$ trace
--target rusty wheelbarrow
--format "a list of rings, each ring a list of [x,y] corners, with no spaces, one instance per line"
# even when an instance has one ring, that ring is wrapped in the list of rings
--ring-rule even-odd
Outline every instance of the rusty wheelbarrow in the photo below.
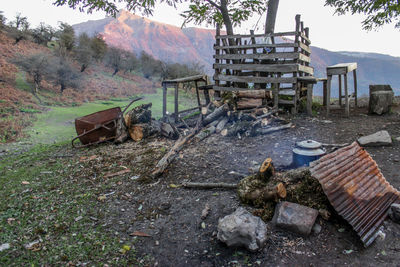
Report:
[[[118,120],[133,103],[139,100],[143,99],[143,97],[138,98],[134,99],[127,105],[122,112],[120,107],[116,107],[94,113],[81,117],[75,119],[75,128],[78,136],[72,139],[71,143],[74,148],[78,148],[96,144],[112,140],[116,138],[117,122]],[[76,146],[74,142],[79,139],[82,145]]]

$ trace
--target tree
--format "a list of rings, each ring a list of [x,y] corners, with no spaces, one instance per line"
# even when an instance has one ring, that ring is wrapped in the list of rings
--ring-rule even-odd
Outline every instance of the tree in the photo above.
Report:
[[[104,57],[107,51],[107,45],[103,38],[104,37],[100,34],[98,34],[91,38],[91,49],[93,53],[93,57],[97,62],[101,61]]]
[[[49,56],[44,53],[39,53],[26,56],[19,56],[14,62],[20,67],[31,77],[33,81],[35,86],[32,90],[32,94],[38,99],[39,103],[41,103],[41,101],[37,94],[40,88],[41,83],[44,77],[50,74],[50,69],[48,65],[50,60]]]
[[[161,61],[157,60],[152,56],[144,51],[142,51],[140,58],[141,65],[141,69],[143,74],[145,78],[149,79],[151,77],[155,75],[153,74],[160,73],[160,75],[162,71],[161,67],[162,65]]]
[[[15,17],[15,20],[10,22],[10,28],[9,33],[15,40],[15,44],[16,44],[23,40],[28,38],[29,34],[29,27],[30,25],[27,19],[27,17],[22,17],[21,13],[17,13]]]
[[[139,60],[136,56],[136,55],[130,52],[126,51],[123,60],[122,68],[125,70],[125,74],[126,72],[130,72],[130,74],[133,70],[138,69],[138,68],[140,64]]]
[[[58,37],[59,35],[59,44],[61,48],[65,48],[66,51],[70,52],[74,48],[75,42],[75,32],[71,25],[61,22],[59,28]]]
[[[123,58],[124,50],[114,47],[110,47],[107,52],[105,56],[105,62],[106,66],[113,68],[114,71],[112,75],[113,76],[120,71],[123,65]]]
[[[400,28],[400,2],[397,0],[326,0],[325,3],[326,6],[331,6],[335,8],[335,13],[342,15],[349,12],[353,14],[357,13],[367,15],[367,17],[362,23],[363,29],[368,30],[375,29],[385,24],[395,22],[395,27]]]
[[[91,48],[91,44],[92,40],[91,39],[86,33],[82,33],[78,38],[78,43],[74,50],[74,54],[75,58],[81,65],[81,67],[80,72],[84,72],[86,68],[90,65],[93,59],[93,52]]]
[[[52,67],[53,71],[52,75],[56,85],[59,85],[61,93],[68,87],[73,88],[78,88],[81,84],[81,80],[82,78],[80,74],[72,65],[69,61],[64,58],[60,57],[52,62]]]
[[[127,10],[136,11],[140,11],[146,15],[151,15],[156,4],[164,2],[172,6],[184,2],[190,2],[189,9],[183,12],[182,15],[185,19],[184,24],[191,22],[198,24],[204,23],[213,24],[224,24],[227,32],[227,34],[233,34],[233,27],[248,19],[254,13],[262,14],[266,9],[266,0],[242,0],[238,1],[222,0],[215,1],[213,0],[131,0],[100,0],[96,1],[88,0],[57,0],[53,3],[58,6],[67,5],[72,8],[76,9],[77,8],[82,12],[86,10],[90,13],[94,10],[102,10],[111,15],[114,16],[118,13],[116,2],[125,2]]]
[[[34,41],[35,42],[42,45],[47,45],[48,41],[49,43],[55,35],[55,30],[52,26],[48,25],[44,24],[46,23],[41,22],[38,27],[32,30],[31,33],[32,36]]]
[[[6,20],[5,16],[3,15],[3,11],[0,11],[0,29],[1,31],[4,27]]]

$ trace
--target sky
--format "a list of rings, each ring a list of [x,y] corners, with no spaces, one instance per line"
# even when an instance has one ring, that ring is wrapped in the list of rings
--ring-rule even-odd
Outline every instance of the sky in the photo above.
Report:
[[[361,23],[365,16],[361,15],[344,15],[342,16],[334,15],[334,8],[324,6],[324,0],[280,0],[276,23],[275,32],[293,31],[295,26],[294,18],[296,14],[301,14],[305,27],[310,27],[310,37],[312,45],[334,51],[347,51],[370,52],[380,53],[400,57],[400,29],[395,29],[393,24],[384,26],[375,31],[363,31]],[[44,22],[53,26],[57,26],[58,22],[61,21],[71,24],[100,19],[105,17],[105,12],[95,12],[91,14],[82,13],[67,7],[57,7],[52,4],[53,0],[1,0],[2,2],[0,9],[10,21],[18,12],[27,17],[32,26],[37,26],[40,22]],[[153,17],[149,17],[150,19],[178,26],[182,25],[183,20],[178,14],[184,10],[185,6],[180,6],[179,10],[163,5],[155,10]],[[250,29],[255,29],[255,32],[263,32],[263,25],[265,22],[265,16],[254,15],[249,21],[245,23],[239,28],[234,30],[237,33],[248,33]],[[201,25],[203,28],[207,25]]]

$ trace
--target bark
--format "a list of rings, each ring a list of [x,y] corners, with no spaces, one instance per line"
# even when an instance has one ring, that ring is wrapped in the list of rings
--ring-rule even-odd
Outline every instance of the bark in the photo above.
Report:
[[[286,189],[283,183],[278,183],[276,186],[272,187],[265,187],[257,189],[254,190],[247,193],[244,197],[247,200],[253,202],[257,200],[260,201],[271,201],[269,200],[277,201],[286,197],[287,193]]]
[[[229,105],[225,104],[220,107],[215,109],[213,112],[206,116],[203,122],[203,125],[206,125],[216,120],[225,114],[228,108],[228,106]]]
[[[201,141],[208,137],[214,133],[215,133],[216,129],[216,127],[215,126],[211,126],[203,130],[195,136],[195,138],[197,141]]]
[[[260,98],[241,98],[236,102],[237,106],[237,109],[249,109],[258,107],[262,106],[262,99]]]
[[[274,33],[276,17],[279,3],[279,0],[269,0],[268,4],[266,21],[265,26],[265,34]]]
[[[240,98],[262,98],[260,99],[266,98],[266,91],[264,90],[248,90],[244,91],[239,91],[237,92],[237,96]]]

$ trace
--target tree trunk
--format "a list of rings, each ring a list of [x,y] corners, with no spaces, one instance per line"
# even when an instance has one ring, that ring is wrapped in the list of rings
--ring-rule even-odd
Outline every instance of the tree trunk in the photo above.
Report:
[[[262,99],[260,98],[240,98],[237,102],[237,109],[249,109],[258,107],[262,106]]]
[[[276,17],[279,3],[279,0],[269,0],[268,4],[266,21],[265,26],[265,34],[274,33]]]
[[[119,69],[117,68],[115,68],[113,73],[112,76],[114,76],[118,73]]]
[[[42,104],[41,100],[38,96],[37,94],[39,86],[37,82],[35,82],[35,88],[32,88],[32,93],[39,102],[39,104]]]

